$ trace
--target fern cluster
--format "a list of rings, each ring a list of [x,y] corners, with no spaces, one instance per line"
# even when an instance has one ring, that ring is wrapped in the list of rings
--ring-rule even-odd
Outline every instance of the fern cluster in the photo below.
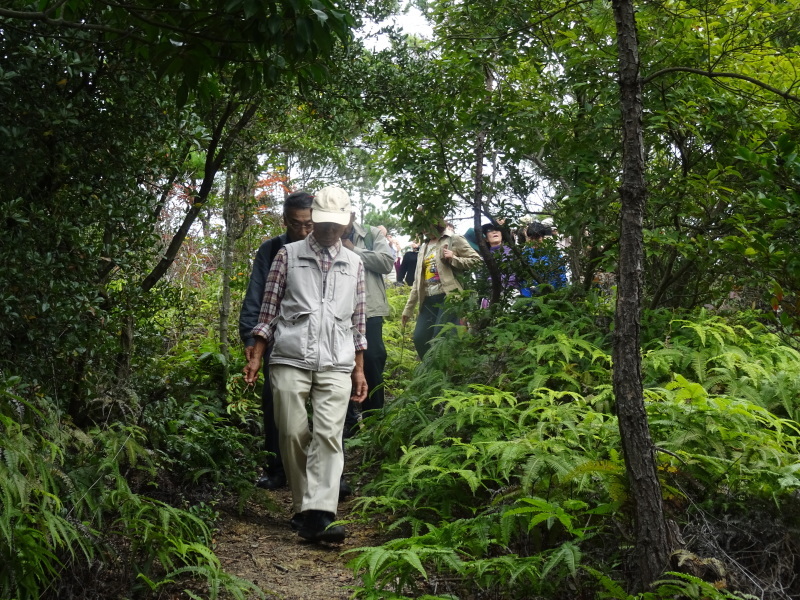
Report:
[[[439,338],[380,418],[372,418],[367,429],[368,469],[378,469],[357,504],[364,518],[379,519],[396,538],[381,547],[358,549],[350,564],[363,580],[356,596],[364,598],[468,597],[507,598],[574,597],[592,590],[600,597],[619,597],[608,574],[617,570],[632,539],[626,508],[629,502],[611,382],[611,335],[607,328],[609,307],[597,299],[569,300],[565,293],[525,300],[495,316],[491,327],[463,328]],[[734,324],[704,313],[684,316],[661,312],[645,315],[645,330],[655,337],[645,340],[646,405],[659,455],[659,471],[673,519],[690,505],[739,502],[749,497],[770,498],[780,506],[800,490],[798,447],[800,428],[792,418],[798,409],[793,391],[800,375],[800,355],[784,346],[753,319]],[[668,597],[678,589],[690,590],[686,597],[729,598],[724,588],[711,595],[704,581],[689,576],[667,581],[645,598]],[[470,322],[485,321],[487,314],[471,315]]]
[[[701,310],[693,319],[672,319],[661,335],[647,341],[643,358],[643,367],[646,387],[662,386],[678,375],[699,384],[709,393],[726,395],[738,399],[747,400],[781,416],[800,422],[800,353],[782,342],[779,336],[771,332],[752,315],[742,314],[735,320],[728,320]]]
[[[207,522],[192,512],[149,497],[134,489],[134,484],[155,489],[159,471],[158,454],[146,447],[146,433],[141,427],[112,423],[83,432],[63,419],[52,400],[37,393],[36,388],[15,377],[0,380],[0,565],[0,598],[88,597],[92,595],[125,595],[161,588],[185,574],[206,581],[210,598],[218,596],[222,588],[242,599],[254,586],[225,574],[211,548],[212,532]],[[112,582],[122,589],[101,593],[79,577],[100,565],[116,574]]]

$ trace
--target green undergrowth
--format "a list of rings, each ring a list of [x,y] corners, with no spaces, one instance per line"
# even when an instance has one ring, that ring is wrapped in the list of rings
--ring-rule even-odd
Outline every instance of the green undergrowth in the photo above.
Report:
[[[460,600],[546,598],[634,598],[622,591],[634,538],[629,495],[612,392],[610,306],[600,298],[571,298],[564,292],[522,301],[497,313],[480,327],[461,327],[436,340],[423,362],[398,380],[397,395],[381,416],[370,421],[361,439],[371,480],[356,503],[361,517],[379,522],[394,539],[381,546],[352,550],[350,565],[361,578],[356,598],[447,598]],[[800,354],[785,346],[750,313],[724,317],[703,312],[680,314],[661,311],[643,315],[643,368],[646,402],[667,512],[686,538],[684,557],[670,567],[676,571],[639,598],[738,598],[758,585],[765,589],[796,585],[791,565],[800,552],[797,542],[790,542],[776,564],[763,569],[739,556],[739,571],[723,560],[736,554],[728,527],[767,546],[790,530],[798,540],[800,409]],[[470,324],[487,320],[487,312],[467,317]],[[698,567],[719,562],[718,571]],[[706,530],[700,538],[696,528],[701,520]]]
[[[152,598],[179,593],[192,598],[262,598],[264,593],[251,583],[226,574],[213,550],[213,539],[221,502],[242,504],[255,492],[252,482],[263,457],[254,421],[261,415],[252,409],[256,395],[232,378],[228,390],[219,390],[222,355],[212,351],[214,343],[194,340],[147,361],[146,369],[125,389],[98,399],[91,410],[107,414],[105,420],[80,428],[61,410],[59,402],[35,383],[11,376],[0,377],[0,565],[0,598]]]

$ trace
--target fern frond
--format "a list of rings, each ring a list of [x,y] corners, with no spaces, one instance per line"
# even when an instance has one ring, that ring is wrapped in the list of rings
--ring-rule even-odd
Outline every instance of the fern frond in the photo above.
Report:
[[[571,542],[565,542],[552,553],[550,558],[541,571],[541,576],[546,577],[549,572],[562,564],[566,566],[571,576],[575,576],[581,560],[582,554],[578,546]]]

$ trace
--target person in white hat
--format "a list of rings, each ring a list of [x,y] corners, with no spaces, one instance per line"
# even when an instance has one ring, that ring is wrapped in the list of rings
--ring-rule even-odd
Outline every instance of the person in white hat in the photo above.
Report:
[[[359,256],[343,246],[340,239],[350,221],[351,206],[348,194],[338,186],[328,186],[319,191],[312,202],[311,213],[314,229],[304,240],[287,244],[277,253],[267,278],[259,321],[252,331],[256,342],[245,370],[245,379],[249,384],[256,381],[264,352],[270,347],[269,374],[273,392],[275,414],[283,463],[292,495],[294,514],[290,523],[306,540],[339,543],[345,539],[344,526],[330,526],[336,519],[340,480],[344,464],[342,435],[348,400],[363,402],[368,391],[363,369],[363,353],[366,348],[366,300],[364,267]],[[306,404],[309,399],[313,409],[313,430],[309,431]]]

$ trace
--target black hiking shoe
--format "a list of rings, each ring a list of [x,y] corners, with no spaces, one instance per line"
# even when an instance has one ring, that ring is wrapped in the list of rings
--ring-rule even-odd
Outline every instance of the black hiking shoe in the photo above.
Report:
[[[309,510],[304,513],[305,517],[304,521],[298,532],[299,536],[309,541],[315,542],[342,543],[346,536],[345,528],[341,525],[331,526],[335,519],[334,513],[316,510]]]
[[[287,481],[285,473],[281,472],[277,472],[275,473],[266,473],[259,478],[255,484],[258,488],[270,490],[277,490],[287,486]]]
[[[289,523],[292,530],[297,531],[303,526],[305,519],[305,513],[297,513],[290,519]]]

